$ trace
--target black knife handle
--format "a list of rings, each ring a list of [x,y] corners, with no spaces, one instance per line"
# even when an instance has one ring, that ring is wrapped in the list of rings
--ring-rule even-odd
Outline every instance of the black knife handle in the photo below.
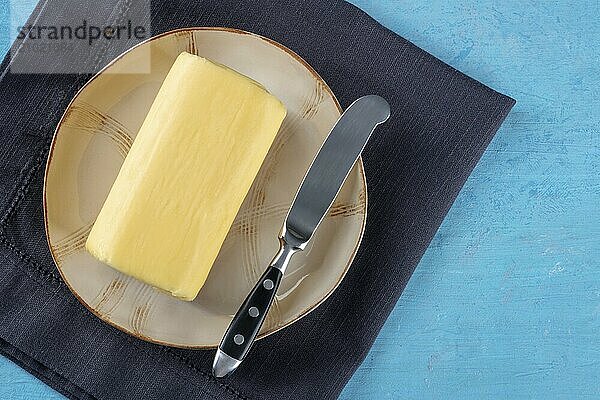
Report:
[[[241,361],[245,358],[253,343],[265,319],[267,313],[274,299],[283,275],[281,271],[273,266],[269,266],[256,285],[247,297],[235,315],[224,336],[219,347],[224,352],[231,357]]]
[[[233,369],[245,358],[253,343],[259,331],[272,304],[286,269],[292,256],[305,247],[306,243],[298,240],[292,235],[288,233],[284,227],[280,241],[280,248],[267,269],[244,301],[231,322],[219,346],[220,350],[235,361],[237,361],[237,365]],[[217,352],[213,372],[218,369],[219,352]]]

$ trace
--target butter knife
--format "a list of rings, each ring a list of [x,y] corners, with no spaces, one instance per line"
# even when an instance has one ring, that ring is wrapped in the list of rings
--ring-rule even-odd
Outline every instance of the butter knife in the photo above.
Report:
[[[271,305],[291,257],[297,252],[305,248],[322,220],[327,213],[344,182],[375,128],[390,117],[390,108],[385,99],[375,95],[368,95],[360,98],[353,102],[340,117],[326,139],[305,175],[285,220],[279,237],[280,248],[267,269],[240,307],[226,331],[217,351],[213,364],[213,375],[218,378],[226,376],[235,370],[246,357],[264,321],[266,315]]]

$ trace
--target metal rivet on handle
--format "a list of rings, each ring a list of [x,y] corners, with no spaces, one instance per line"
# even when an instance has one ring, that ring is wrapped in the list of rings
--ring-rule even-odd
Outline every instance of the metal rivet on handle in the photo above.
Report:
[[[249,310],[249,315],[254,318],[259,316],[259,311],[257,307],[251,307]]]
[[[236,334],[233,339],[235,344],[239,345],[243,344],[245,339],[243,335],[239,334]]]
[[[263,287],[268,290],[272,290],[274,288],[274,284],[272,280],[268,279],[266,279],[263,283]]]

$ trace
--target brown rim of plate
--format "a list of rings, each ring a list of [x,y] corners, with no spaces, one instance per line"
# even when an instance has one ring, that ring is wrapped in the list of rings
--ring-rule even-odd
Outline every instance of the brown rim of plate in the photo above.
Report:
[[[51,144],[45,169],[43,188],[43,209],[46,238],[50,253],[63,281],[72,293],[82,305],[104,322],[127,334],[142,340],[156,344],[171,347],[189,349],[214,349],[218,347],[218,343],[213,345],[187,345],[168,343],[129,330],[113,322],[90,306],[86,301],[82,299],[71,285],[64,274],[57,260],[50,242],[48,220],[47,195],[47,179],[57,136],[69,109],[79,96],[88,86],[92,82],[102,74],[110,67],[134,49],[161,38],[183,32],[210,31],[217,31],[228,32],[243,35],[250,35],[262,40],[282,50],[302,64],[325,89],[330,95],[341,115],[343,110],[336,96],[328,85],[312,66],[296,53],[287,47],[273,40],[257,34],[235,28],[223,27],[189,27],[167,31],[147,39],[126,50],[106,65],[79,89],[65,110],[55,130]],[[329,298],[338,287],[346,275],[356,255],[363,238],[366,225],[368,204],[368,193],[363,161],[360,156],[357,163],[364,188],[364,209],[360,233],[351,255],[340,277],[328,293],[316,303],[303,310],[294,318],[278,327],[259,334],[255,340],[259,340],[287,327],[307,315]]]

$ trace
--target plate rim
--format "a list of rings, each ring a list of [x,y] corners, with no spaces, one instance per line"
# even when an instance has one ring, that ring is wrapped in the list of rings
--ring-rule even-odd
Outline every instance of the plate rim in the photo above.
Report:
[[[65,275],[55,255],[50,239],[50,234],[47,199],[48,176],[54,150],[56,145],[58,134],[71,107],[85,89],[95,80],[114,64],[121,60],[125,55],[137,48],[164,37],[179,34],[183,32],[210,31],[217,31],[252,36],[278,48],[286,53],[304,66],[316,80],[323,84],[324,89],[330,94],[336,107],[341,114],[343,110],[335,94],[326,82],[311,65],[295,52],[286,46],[272,39],[252,32],[230,27],[197,26],[180,28],[167,31],[151,37],[127,49],[113,59],[90,78],[76,93],[66,107],[54,131],[45,165],[42,197],[44,224],[47,245],[53,261],[64,283],[77,300],[89,311],[103,322],[130,336],[152,343],[169,347],[188,349],[208,350],[217,348],[219,344],[205,345],[191,345],[172,343],[147,336],[141,333],[132,331],[118,324],[96,310],[83,299],[73,287]],[[256,340],[260,340],[285,328],[305,317],[321,305],[336,291],[346,275],[356,256],[362,242],[365,231],[368,211],[368,188],[362,155],[360,155],[356,163],[363,186],[364,204],[364,212],[361,224],[359,236],[343,271],[332,288],[318,301],[300,312],[296,316],[280,326],[258,334]]]

